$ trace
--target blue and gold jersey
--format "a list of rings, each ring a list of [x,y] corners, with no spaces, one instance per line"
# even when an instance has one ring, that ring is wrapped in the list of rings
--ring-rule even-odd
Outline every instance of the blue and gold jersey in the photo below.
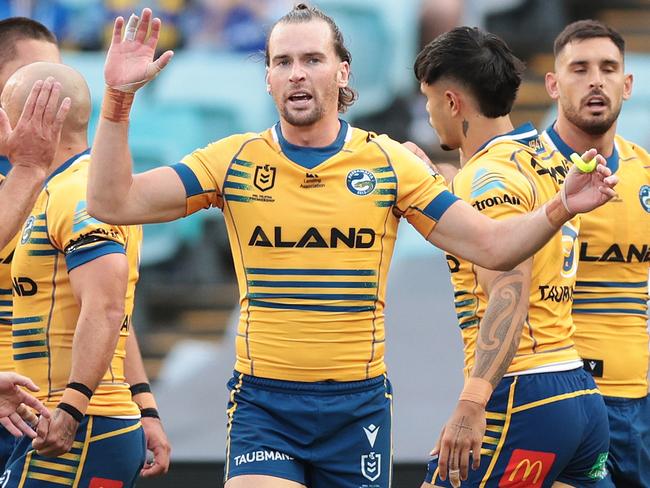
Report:
[[[140,410],[131,400],[131,396],[124,374],[125,347],[132,312],[141,234],[141,227],[113,226],[100,222],[89,216],[86,210],[86,191],[89,157],[85,152],[62,164],[48,179],[19,237],[12,264],[12,277],[14,288],[12,329],[13,339],[13,356],[17,372],[32,378],[42,389],[35,395],[49,407],[56,406],[69,380],[72,356],[72,344],[80,309],[69,282],[68,272],[103,255],[114,253],[126,253],[129,260],[129,284],[125,300],[125,317],[116,349],[109,368],[93,395],[86,413],[90,415],[113,416],[138,416]]]
[[[341,130],[332,146],[321,148],[296,147],[285,140],[278,125],[260,134],[241,134],[226,138],[194,152],[174,167],[187,190],[187,214],[212,206],[221,208],[224,214],[239,284],[241,312],[236,343],[236,370],[244,374],[290,381],[351,381],[374,377],[384,373],[384,301],[388,270],[400,217],[404,217],[425,237],[431,233],[437,221],[456,199],[446,188],[442,178],[428,170],[425,164],[395,141],[354,128],[341,120]]]
[[[14,366],[11,347],[12,341],[11,331],[12,301],[11,264],[16,243],[17,237],[15,237],[4,249],[0,250],[0,371],[14,371]],[[0,184],[7,175],[11,167],[10,163],[4,156],[0,156]]]
[[[604,395],[617,397],[638,398],[648,394],[648,333],[647,324],[648,272],[650,265],[650,155],[643,149],[617,135],[613,154],[607,159],[608,165],[620,179],[616,189],[617,197],[602,207],[581,216],[579,264],[573,309],[573,316],[576,327],[575,341],[587,369],[591,372]],[[565,144],[551,126],[544,132],[544,142],[567,157],[574,151]]]
[[[556,194],[568,168],[562,158],[544,153],[537,132],[532,125],[526,124],[511,132],[487,141],[462,168],[452,181],[452,191],[483,214],[497,220],[523,214],[535,210]],[[556,371],[579,367],[581,363],[572,339],[571,301],[577,263],[577,222],[568,222],[533,258],[528,316],[525,322],[518,350],[506,373]],[[479,284],[474,263],[453,256],[447,255],[455,297],[455,305],[465,348],[465,371],[468,376],[473,368],[480,325],[490,299]]]

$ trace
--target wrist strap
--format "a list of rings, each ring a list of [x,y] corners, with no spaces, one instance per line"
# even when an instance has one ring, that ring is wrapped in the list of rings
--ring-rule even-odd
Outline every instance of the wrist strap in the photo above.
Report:
[[[471,377],[466,380],[462,393],[461,394],[459,400],[465,400],[474,402],[485,407],[489,400],[493,391],[493,388],[490,382],[481,378],[475,377]]]
[[[72,388],[66,388],[64,391],[60,401],[61,402],[72,406],[84,416],[90,402],[89,398],[86,394],[81,392],[76,389]]]
[[[160,419],[159,413],[157,409],[155,408],[143,408],[145,409],[141,409],[140,414],[142,418],[153,418]]]
[[[60,402],[57,406],[58,409],[62,410],[71,415],[76,422],[81,423],[84,416],[82,412],[72,405],[65,402]]]
[[[71,382],[66,385],[66,388],[69,388],[77,391],[83,394],[90,400],[93,394],[93,391],[87,386],[82,383],[78,382]]]
[[[130,386],[130,390],[132,395],[133,396],[137,395],[141,393],[151,393],[151,391],[150,384],[146,382],[141,382],[143,383],[138,383]]]
[[[107,86],[105,89],[101,110],[101,117],[113,122],[121,122],[128,121],[131,107],[134,99],[134,92],[126,92]]]
[[[564,193],[564,188],[562,188],[559,195],[557,194],[543,206],[547,218],[552,227],[558,229],[565,223],[574,217],[569,211],[564,200],[565,200]]]

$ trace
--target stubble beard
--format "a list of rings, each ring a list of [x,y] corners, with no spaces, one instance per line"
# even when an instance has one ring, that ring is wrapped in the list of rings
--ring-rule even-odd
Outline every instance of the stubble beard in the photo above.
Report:
[[[569,122],[587,134],[594,136],[600,136],[606,133],[616,121],[620,113],[623,104],[619,104],[619,106],[610,111],[609,115],[596,117],[582,116],[579,111],[574,106],[570,105],[564,109],[564,115]]]

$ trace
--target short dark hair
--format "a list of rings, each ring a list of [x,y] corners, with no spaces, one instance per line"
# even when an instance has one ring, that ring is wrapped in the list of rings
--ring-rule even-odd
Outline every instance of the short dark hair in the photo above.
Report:
[[[505,42],[495,35],[476,28],[463,26],[455,28],[439,36],[424,47],[417,57],[414,66],[415,76],[419,82],[431,85],[441,79],[446,78],[458,82],[467,87],[476,99],[481,113],[486,117],[495,118],[509,114],[515,101],[525,64],[515,56]]]
[[[56,45],[57,41],[56,36],[45,26],[39,22],[25,17],[13,17],[0,20],[0,46],[2,46],[2,50],[0,54],[0,66],[16,57],[16,51],[15,42],[22,40],[40,40],[52,43]]]
[[[293,7],[293,9],[278,20],[270,29],[267,37],[265,49],[265,62],[267,67],[270,66],[269,41],[272,32],[276,25],[283,23],[299,23],[308,22],[315,19],[319,19],[327,23],[333,33],[334,48],[337,55],[341,61],[347,61],[351,66],[351,54],[345,45],[342,33],[334,20],[318,8],[309,6],[303,3],[299,3]],[[339,88],[338,105],[338,111],[342,113],[346,111],[354,102],[358,97],[357,92],[350,87]]]
[[[609,38],[616,46],[623,56],[625,49],[625,42],[621,34],[605,24],[599,21],[591,19],[587,19],[574,22],[566,26],[556,38],[554,42],[554,54],[556,58],[566,45],[575,40],[583,40],[595,38]]]

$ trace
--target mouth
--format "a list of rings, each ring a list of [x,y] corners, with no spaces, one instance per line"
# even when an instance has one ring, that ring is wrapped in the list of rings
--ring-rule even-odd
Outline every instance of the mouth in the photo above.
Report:
[[[607,108],[609,104],[607,99],[603,96],[592,96],[586,99],[585,106],[593,111],[601,111]]]
[[[307,92],[303,91],[298,91],[290,94],[287,98],[288,102],[289,102],[293,105],[298,106],[306,105],[313,99],[312,95]]]

